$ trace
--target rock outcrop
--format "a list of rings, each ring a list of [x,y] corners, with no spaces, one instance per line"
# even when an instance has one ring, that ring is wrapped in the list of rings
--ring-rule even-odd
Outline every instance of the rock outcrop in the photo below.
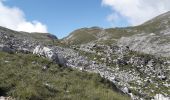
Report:
[[[146,33],[142,33],[144,34],[140,34],[134,35],[130,37],[123,37],[118,41],[118,45],[127,46],[132,50],[145,53],[159,56],[170,57],[170,42],[169,40],[170,34],[165,35],[163,34],[158,34],[152,33],[148,34]]]
[[[55,62],[61,66],[66,66],[66,61],[64,57],[60,54],[59,54],[53,49],[49,47],[46,47],[38,45],[38,47],[37,45],[33,51],[33,54],[37,54],[39,56],[45,57]]]
[[[161,94],[157,94],[156,97],[155,95],[153,100],[170,100],[170,97],[166,97]]]

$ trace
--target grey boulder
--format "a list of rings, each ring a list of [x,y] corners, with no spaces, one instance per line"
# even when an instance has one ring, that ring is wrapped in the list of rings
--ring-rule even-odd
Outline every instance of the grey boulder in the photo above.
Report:
[[[13,53],[15,51],[9,47],[4,45],[0,45],[0,51],[6,52],[9,53]]]
[[[38,45],[38,47],[37,45],[33,51],[33,54],[37,54],[36,55],[44,57],[49,59],[55,62],[61,66],[66,66],[66,61],[64,57],[60,54],[56,53],[55,50],[51,49],[53,48],[47,47],[46,47]]]

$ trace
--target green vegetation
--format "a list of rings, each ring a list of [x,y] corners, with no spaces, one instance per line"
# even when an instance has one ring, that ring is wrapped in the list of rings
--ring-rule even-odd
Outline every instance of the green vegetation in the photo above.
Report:
[[[101,43],[108,44],[106,43],[110,44],[114,43],[116,39],[120,39],[122,37],[133,36],[131,35],[137,34],[137,32],[133,30],[130,30],[133,28],[129,27],[127,28],[113,28],[105,29],[103,32],[103,29],[97,28],[84,28],[74,31],[70,34],[71,38],[64,39],[66,43],[66,44],[77,45],[86,43],[97,40],[98,39],[98,35],[102,35],[100,37],[108,36],[108,39],[107,40],[103,40],[97,41]]]
[[[120,39],[122,37],[126,37],[131,36],[135,34],[136,34],[138,33],[134,30],[131,30],[131,27],[127,28],[113,28],[105,29],[105,30],[111,37],[109,38],[114,39]]]
[[[99,29],[92,29],[88,28],[85,28],[81,29],[74,31],[69,35],[72,37],[67,40],[68,43],[66,44],[74,44],[75,45],[80,44],[87,43],[91,41],[93,41],[97,39],[96,36],[101,30]]]
[[[75,31],[70,34],[74,37],[73,38],[66,40],[65,38],[65,42],[67,42],[72,45],[86,43],[93,41],[94,41],[98,40],[98,41],[100,43],[106,44],[111,44],[116,43],[116,40],[121,38],[122,37],[129,37],[136,34],[146,33],[147,34],[153,33],[159,36],[163,36],[161,31],[166,30],[170,24],[169,16],[163,16],[161,15],[141,25],[130,27],[118,28],[114,28],[102,29],[102,30],[99,28],[83,28]],[[169,36],[168,38],[164,37],[160,37],[162,38],[158,40],[165,40],[160,42],[162,43],[162,42],[164,43],[169,42]],[[107,39],[105,40],[99,40],[97,36],[101,36],[99,38],[103,37],[107,37]]]
[[[102,78],[97,74],[95,74],[84,72],[80,72],[76,70],[74,70],[70,68],[59,67],[59,66],[51,62],[46,59],[41,58],[34,55],[28,54],[9,54],[1,52],[0,53],[0,72],[1,70],[0,77],[0,96],[12,96],[12,97],[17,99],[18,100],[130,100],[130,98],[118,92],[112,83]],[[43,70],[43,66],[49,67],[45,70]]]

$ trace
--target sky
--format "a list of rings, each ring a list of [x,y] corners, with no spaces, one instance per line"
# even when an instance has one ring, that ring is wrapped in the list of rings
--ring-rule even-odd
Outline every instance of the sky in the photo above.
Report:
[[[170,11],[170,0],[0,0],[0,25],[11,29],[19,31],[34,32],[40,32],[45,33],[47,32],[55,35],[59,38],[63,38],[76,29],[86,27],[90,27],[97,26],[105,28],[114,27],[122,27],[139,25],[152,18],[168,11]]]

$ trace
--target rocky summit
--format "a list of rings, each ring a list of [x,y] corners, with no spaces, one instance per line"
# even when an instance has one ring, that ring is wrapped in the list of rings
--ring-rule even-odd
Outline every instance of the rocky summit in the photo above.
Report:
[[[29,72],[29,74],[35,76],[39,73],[41,76],[46,75],[44,79],[36,80],[38,85],[30,87],[31,92],[26,88],[27,92],[24,91],[23,96],[21,89],[17,89],[19,83],[12,83],[7,86],[3,85],[6,83],[0,82],[0,94],[1,98],[11,98],[11,100],[44,100],[48,99],[53,100],[64,98],[65,99],[81,100],[77,92],[73,89],[78,87],[69,87],[77,83],[70,81],[72,80],[77,81],[82,80],[82,85],[78,84],[79,93],[85,94],[82,97],[83,100],[92,100],[96,99],[107,100],[130,100],[128,99],[137,100],[170,100],[170,11],[141,25],[132,27],[120,28],[113,28],[105,29],[98,27],[84,28],[73,31],[69,36],[60,40],[56,37],[48,33],[30,33],[14,31],[6,28],[0,27],[0,51],[4,53],[8,57],[0,59],[0,67],[4,65],[8,67],[12,61],[8,56],[14,57],[13,59],[19,58],[18,56],[30,55],[29,58],[22,58],[30,61],[31,58],[38,57],[31,62],[30,66],[35,65],[40,66],[41,69],[35,66],[31,69],[20,61],[17,66],[24,69],[20,71],[25,71],[24,66],[28,70],[34,72]],[[88,91],[85,86],[92,89],[90,86],[94,87],[99,94],[103,94],[103,98],[99,97],[93,91],[93,96],[86,93]],[[63,88],[61,91],[60,85],[55,85],[60,83],[59,79],[48,80],[49,77],[62,77],[61,82],[65,81]],[[12,70],[7,74],[9,78],[17,76],[13,81],[18,81],[21,76],[16,74],[13,76]],[[33,90],[38,87],[47,92],[45,93],[39,94],[38,90]],[[101,78],[91,78],[90,73],[94,73],[96,75]],[[76,70],[77,76],[70,70]],[[24,76],[30,80],[28,81],[34,81],[28,76]],[[61,76],[55,76],[62,72]],[[102,93],[102,88],[106,92]],[[40,58],[48,60],[39,60]],[[88,74],[82,77],[84,73]],[[56,68],[60,69],[55,72]],[[81,93],[84,89],[85,93]],[[60,96],[56,97],[56,95],[60,94]],[[22,80],[20,85],[23,85]],[[7,83],[12,81],[10,79]]]

